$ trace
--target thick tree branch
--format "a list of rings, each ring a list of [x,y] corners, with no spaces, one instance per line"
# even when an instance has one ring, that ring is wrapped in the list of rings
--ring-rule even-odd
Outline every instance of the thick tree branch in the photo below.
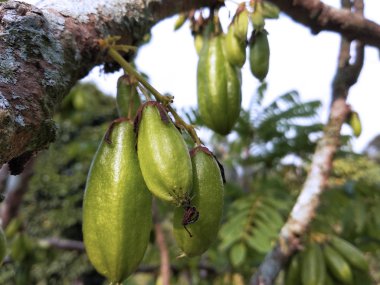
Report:
[[[218,0],[193,1],[189,0],[109,0],[75,1],[46,0],[38,2],[38,7],[16,1],[9,1],[0,5],[0,160],[0,166],[9,161],[12,174],[20,173],[24,164],[35,152],[48,146],[55,136],[55,125],[51,118],[55,108],[77,80],[83,77],[95,66],[106,61],[105,54],[100,53],[96,40],[111,35],[122,35],[124,43],[135,45],[156,22],[177,12],[208,5],[214,5]]]
[[[329,175],[332,168],[333,158],[339,146],[341,128],[351,110],[346,101],[350,87],[356,83],[363,65],[364,57],[364,45],[356,41],[356,58],[353,64],[349,64],[350,56],[350,41],[342,37],[338,61],[338,68],[332,86],[332,100],[328,122],[324,129],[323,135],[316,148],[307,178],[300,194],[291,212],[287,221],[281,230],[278,243],[270,253],[268,254],[256,273],[252,278],[250,284],[255,285],[268,285],[273,284],[278,274],[292,255],[299,247],[299,239],[306,231],[310,223],[316,214],[316,210],[319,204],[320,196],[326,187]],[[357,5],[363,4],[362,0],[355,0]],[[356,12],[362,14],[362,9]]]
[[[366,44],[380,48],[380,25],[374,22],[364,18],[362,14],[358,13],[352,13],[351,11],[344,9],[338,9],[325,4],[321,1],[317,0],[268,0],[275,4],[284,12],[289,15],[292,19],[309,27],[310,27],[313,33],[317,33],[321,31],[331,31],[339,33],[351,41],[354,40],[358,40]]]

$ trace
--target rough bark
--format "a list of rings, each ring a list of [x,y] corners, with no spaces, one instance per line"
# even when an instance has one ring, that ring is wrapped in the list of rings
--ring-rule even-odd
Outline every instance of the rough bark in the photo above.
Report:
[[[332,167],[333,158],[339,146],[341,128],[351,110],[350,106],[346,102],[350,87],[355,84],[360,74],[364,61],[364,46],[361,42],[357,41],[353,43],[345,37],[342,37],[338,60],[338,66],[335,77],[332,84],[332,99],[328,121],[324,129],[323,135],[321,139],[318,143],[313,157],[308,175],[301,192],[290,214],[287,221],[281,230],[279,238],[277,243],[273,250],[268,254],[256,273],[252,278],[250,284],[255,285],[267,285],[274,284],[276,278],[281,270],[288,261],[295,251],[299,249],[299,239],[306,231],[316,213],[317,208],[319,204],[321,194],[325,190]],[[363,11],[363,0],[354,0],[355,14],[362,15]],[[352,44],[356,44],[355,55],[355,60],[351,65],[349,62],[351,57],[350,48]]]
[[[206,5],[214,5],[218,0],[191,1],[187,0],[180,1],[172,0],[111,0],[75,1],[45,0],[39,2],[37,7],[17,1],[9,1],[0,5],[0,153],[0,166],[8,162],[13,175],[21,172],[26,161],[39,150],[46,148],[55,137],[55,125],[51,118],[56,107],[75,82],[83,77],[95,66],[106,61],[105,55],[100,53],[96,40],[111,35],[123,35],[123,43],[136,44],[156,22],[175,13]]]

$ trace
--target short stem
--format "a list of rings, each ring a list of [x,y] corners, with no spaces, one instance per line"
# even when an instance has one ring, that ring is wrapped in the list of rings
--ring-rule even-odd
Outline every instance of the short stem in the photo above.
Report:
[[[186,123],[170,105],[173,99],[173,96],[164,96],[160,94],[157,90],[146,81],[144,77],[135,70],[132,65],[131,65],[112,47],[108,47],[108,52],[111,57],[123,68],[125,72],[135,77],[140,83],[144,87],[151,93],[152,93],[156,100],[166,105],[168,109],[172,114],[175,119],[176,123],[184,127],[191,137],[196,144],[200,146],[201,142],[193,126]],[[147,94],[145,94],[144,89],[139,86],[143,93],[147,98]]]
[[[168,96],[164,96],[160,94],[157,90],[146,81],[144,77],[135,70],[132,65],[129,64],[115,49],[111,47],[108,47],[108,52],[109,54],[113,59],[119,63],[119,64],[124,70],[127,73],[134,76],[141,84],[153,94],[157,101],[159,101],[166,105],[170,103],[171,102],[173,98]]]
[[[176,122],[177,123],[182,126],[184,127],[191,137],[196,144],[197,145],[201,145],[201,143],[200,139],[197,134],[193,126],[186,123],[170,105],[169,104],[168,109],[172,114]]]

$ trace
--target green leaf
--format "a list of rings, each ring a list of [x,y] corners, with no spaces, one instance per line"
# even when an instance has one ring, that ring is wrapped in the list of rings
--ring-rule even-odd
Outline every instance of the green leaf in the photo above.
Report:
[[[231,248],[230,252],[230,256],[231,262],[234,267],[239,267],[244,261],[246,257],[247,250],[245,244],[242,242],[236,244]]]

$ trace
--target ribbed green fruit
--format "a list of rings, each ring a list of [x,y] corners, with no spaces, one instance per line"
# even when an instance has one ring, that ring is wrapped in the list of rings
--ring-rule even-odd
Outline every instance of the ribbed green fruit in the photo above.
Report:
[[[288,266],[285,271],[285,275],[284,282],[285,285],[300,285],[301,283],[301,269],[300,258],[300,254],[295,254],[292,258]]]
[[[359,137],[360,136],[362,131],[362,127],[359,115],[357,112],[354,111],[350,113],[349,123],[353,131],[353,133],[355,137]]]
[[[177,208],[174,213],[174,236],[177,243],[186,256],[191,257],[198,256],[205,252],[216,239],[220,225],[222,216],[224,187],[221,171],[216,160],[210,151],[206,147],[199,146],[191,151],[191,158],[193,169],[193,194],[192,205],[195,206],[199,213],[199,217],[197,221],[186,226],[191,235],[185,230],[183,220],[184,212],[182,208]]]
[[[138,109],[141,104],[141,100],[137,91],[137,81],[133,79],[127,75],[122,75],[117,82],[117,91],[116,100],[118,112],[121,117],[128,117],[133,118],[136,114]]]
[[[267,75],[269,70],[270,49],[266,30],[256,32],[255,30],[252,34],[252,37],[250,41],[249,55],[249,59],[251,72],[255,77],[261,81],[263,81]]]
[[[305,252],[302,255],[301,265],[302,267],[301,275],[302,285],[323,285],[325,280],[326,273],[326,269],[323,257],[322,251],[319,245],[315,243],[310,243],[307,247]]]
[[[222,35],[212,36],[208,39],[204,39],[203,46],[199,59],[197,70],[197,83],[198,105],[201,118],[207,127],[222,135],[226,135],[231,131],[239,116],[241,107],[241,75],[240,71],[237,67],[230,64],[226,58],[223,46],[224,39]]]
[[[323,251],[327,266],[332,275],[339,281],[343,283],[348,285],[353,284],[353,275],[350,266],[346,261],[335,249],[330,246],[326,244],[324,247]]]
[[[88,176],[83,204],[83,238],[87,254],[91,262],[98,272],[107,277],[110,281],[115,283],[123,281],[136,269],[143,257],[148,244],[152,224],[151,205],[152,197],[146,186],[141,173],[135,149],[135,138],[132,122],[124,121],[114,125],[108,138],[107,134],[100,144],[92,163]]]
[[[235,65],[240,68],[243,66],[246,60],[246,43],[238,39],[235,35],[235,27],[234,25],[230,25],[225,40],[225,52],[227,60],[233,65]]]
[[[137,147],[138,157],[142,174],[149,190],[157,197],[165,201],[171,202],[178,206],[181,205],[188,200],[192,187],[192,181],[193,177],[190,156],[185,142],[181,134],[170,119],[163,106],[157,102],[150,101],[141,106],[141,110],[138,114],[136,120],[136,131],[138,132]]]
[[[247,39],[247,35],[249,20],[249,14],[247,10],[245,8],[245,4],[238,6],[237,13],[234,18],[233,25],[235,26],[234,33],[236,37],[241,41],[239,42],[245,42]]]
[[[342,255],[344,259],[348,261],[352,266],[356,268],[364,271],[368,271],[368,264],[366,259],[363,253],[357,248],[353,245],[347,241],[340,238],[336,236],[332,236],[329,242],[332,246],[335,249]]]

